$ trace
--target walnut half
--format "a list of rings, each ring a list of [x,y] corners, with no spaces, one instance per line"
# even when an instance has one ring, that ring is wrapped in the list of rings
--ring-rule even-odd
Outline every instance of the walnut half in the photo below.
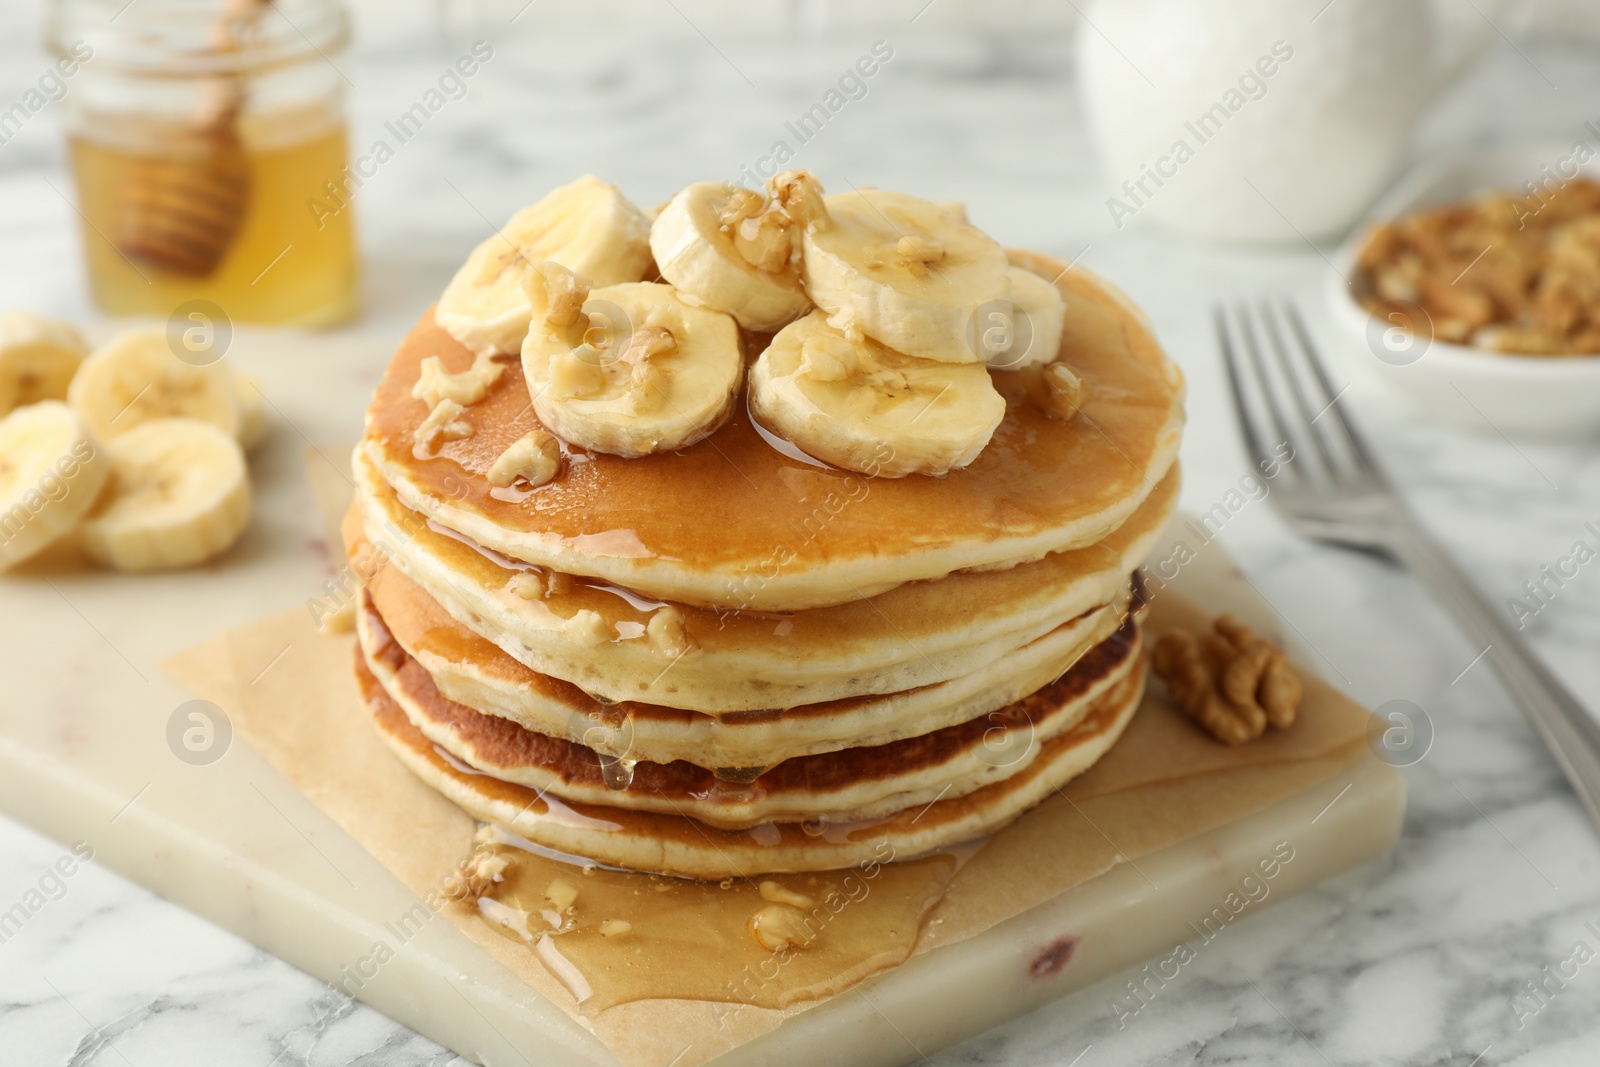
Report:
[[[1283,652],[1256,634],[1229,612],[1214,619],[1211,632],[1200,633],[1179,629],[1163,634],[1152,653],[1152,666],[1183,711],[1224,744],[1237,745],[1259,738],[1269,724],[1282,729],[1293,725],[1303,694],[1302,684],[1288,664]]]

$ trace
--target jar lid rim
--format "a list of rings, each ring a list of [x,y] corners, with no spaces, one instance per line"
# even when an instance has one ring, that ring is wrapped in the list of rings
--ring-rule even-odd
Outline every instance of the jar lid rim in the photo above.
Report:
[[[139,76],[181,79],[254,74],[320,57],[328,60],[348,44],[351,24],[343,0],[263,0],[262,17],[247,37],[234,47],[218,48],[214,35],[227,0],[53,0],[45,24],[45,44],[58,58],[92,59],[94,66]]]

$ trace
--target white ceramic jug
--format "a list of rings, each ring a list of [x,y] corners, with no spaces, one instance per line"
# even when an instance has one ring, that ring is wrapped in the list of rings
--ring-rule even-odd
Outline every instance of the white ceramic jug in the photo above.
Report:
[[[1488,36],[1477,30],[1448,56],[1426,0],[1091,0],[1078,31],[1079,81],[1095,140],[1111,180],[1106,211],[1118,228],[1149,219],[1181,232],[1209,239],[1273,242],[1333,237],[1346,229],[1388,181],[1404,155],[1418,114],[1431,96],[1474,58]]]

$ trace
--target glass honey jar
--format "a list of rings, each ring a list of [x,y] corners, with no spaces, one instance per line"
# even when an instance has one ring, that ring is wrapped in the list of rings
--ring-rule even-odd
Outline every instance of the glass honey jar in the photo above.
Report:
[[[47,43],[62,61],[76,66],[66,98],[69,153],[75,179],[89,281],[94,300],[109,314],[168,314],[192,300],[210,301],[233,321],[310,326],[332,325],[350,317],[356,309],[358,274],[353,218],[347,197],[336,197],[337,210],[328,210],[329,190],[348,190],[345,76],[336,65],[349,34],[348,14],[337,0],[53,0],[47,23]]]

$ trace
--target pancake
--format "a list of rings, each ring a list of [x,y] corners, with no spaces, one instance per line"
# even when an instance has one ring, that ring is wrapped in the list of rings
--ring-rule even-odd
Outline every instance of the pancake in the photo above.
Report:
[[[366,593],[392,639],[426,670],[442,695],[473,710],[503,718],[540,733],[586,745],[607,756],[662,763],[681,760],[710,769],[760,769],[795,757],[851,747],[879,745],[974,719],[1020,699],[1060,676],[1089,649],[1113,634],[1128,611],[1128,593],[1087,612],[1025,646],[957,679],[900,693],[717,716],[641,702],[603,703],[572,684],[531,670],[455,621],[441,606],[394,567],[382,567],[368,580]]]
[[[958,797],[947,797],[882,818],[854,823],[769,823],[743,830],[722,830],[685,815],[638,811],[574,802],[487,775],[452,757],[422,734],[357,653],[356,672],[362,696],[380,736],[418,777],[478,819],[504,828],[539,846],[592,861],[635,870],[711,880],[773,872],[828,870],[892,857],[909,858],[995,832],[1091,766],[1117,740],[1137,709],[1144,685],[1142,661],[1089,706],[1075,724],[1044,743],[1033,760],[1016,773]]]
[[[576,581],[568,593],[528,601],[507,588],[521,566],[407,510],[358,450],[354,460],[359,518],[345,522],[346,545],[355,559],[363,536],[466,628],[490,641],[534,672],[565,680],[604,700],[644,702],[714,714],[781,708],[915,689],[966,675],[1021,649],[1083,614],[1116,598],[1157,540],[1177,497],[1178,474],[1172,470],[1122,525],[1098,543],[1006,569],[953,574],[938,581],[906,583],[870,599],[781,615],[748,611],[726,612],[675,604],[693,651],[676,655],[645,637],[653,613],[667,606],[602,582]],[[582,611],[596,611],[615,638],[600,640],[567,624]]]
[[[1014,257],[1055,282],[1067,302],[1061,352],[1085,382],[1086,398],[1079,414],[1067,423],[1051,418],[1026,398],[1021,374],[992,375],[1008,410],[990,442],[970,465],[940,477],[872,478],[812,461],[755,427],[742,405],[720,430],[691,447],[633,459],[569,449],[563,476],[536,489],[491,489],[486,473],[504,449],[537,425],[522,374],[506,372],[470,413],[472,436],[444,443],[436,455],[414,453],[413,432],[429,411],[412,393],[424,357],[437,356],[448,373],[467,369],[473,355],[434,323],[431,309],[401,344],[370,404],[361,452],[409,508],[506,557],[569,574],[593,577],[663,600],[711,607],[787,611],[861,601],[910,582],[936,579],[964,569],[1005,565],[1096,545],[1121,526],[1161,484],[1176,455],[1182,421],[1182,374],[1165,358],[1145,319],[1108,285],[1085,271],[1034,253]]]
[[[475,770],[573,802],[688,816],[721,829],[743,829],[769,822],[797,822],[816,818],[852,823],[882,817],[943,798],[956,798],[1027,768],[1049,740],[1075,724],[1104,694],[1125,680],[1142,659],[1138,622],[1130,615],[1115,634],[1092,649],[1060,677],[1015,703],[965,722],[893,742],[786,760],[748,781],[730,781],[690,762],[606,761],[585,745],[531,731],[506,720],[474,711],[441,695],[428,671],[403,651],[367,598],[358,617],[365,665],[416,727],[440,748]]]

